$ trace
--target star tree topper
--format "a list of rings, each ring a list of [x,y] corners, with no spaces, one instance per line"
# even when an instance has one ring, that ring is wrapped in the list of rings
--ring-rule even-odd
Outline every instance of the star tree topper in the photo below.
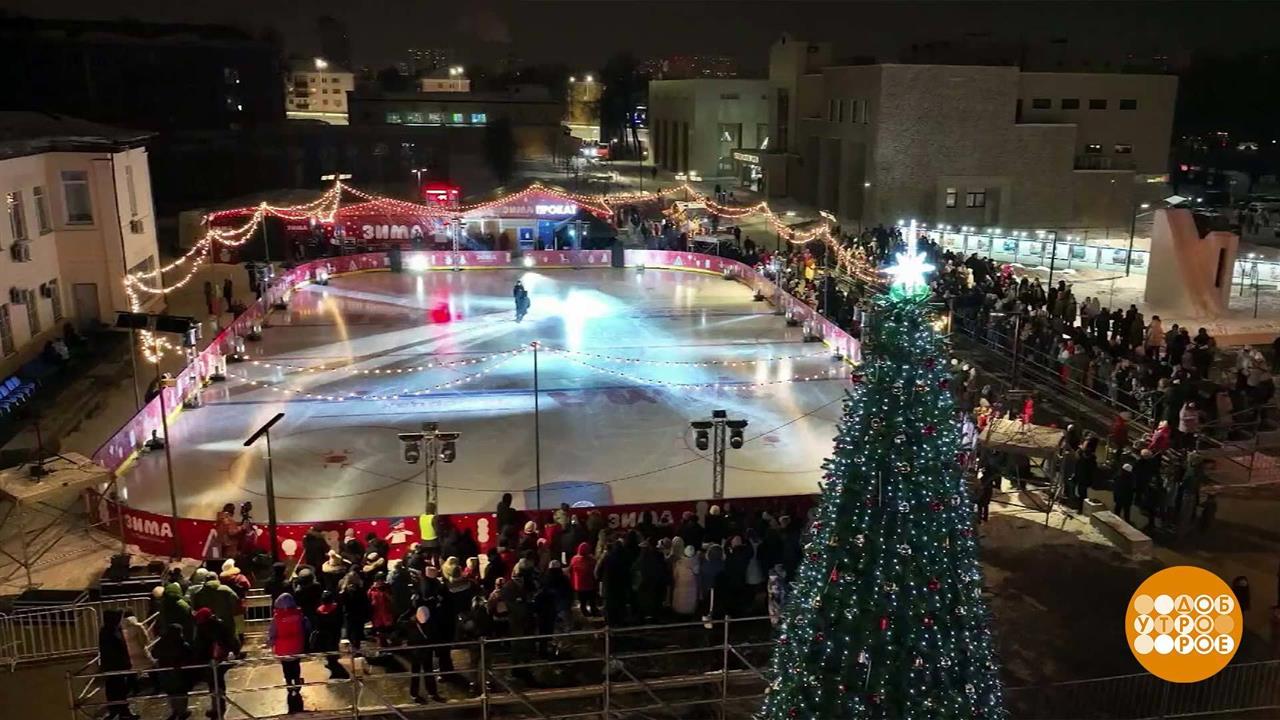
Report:
[[[925,275],[929,272],[935,270],[935,266],[927,262],[927,257],[919,253],[917,248],[916,227],[914,223],[908,228],[907,250],[896,255],[896,264],[883,270],[893,277],[892,289],[900,292],[905,295],[913,295],[927,286]]]

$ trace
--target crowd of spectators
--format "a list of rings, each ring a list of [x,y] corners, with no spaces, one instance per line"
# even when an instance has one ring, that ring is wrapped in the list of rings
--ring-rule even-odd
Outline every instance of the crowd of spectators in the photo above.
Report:
[[[801,536],[806,520],[792,509],[745,513],[728,502],[710,508],[704,518],[687,511],[676,523],[663,523],[658,512],[645,512],[633,529],[612,529],[598,510],[576,511],[566,506],[542,515],[516,510],[508,493],[496,507],[497,541],[484,553],[468,531],[455,528],[446,516],[433,516],[428,540],[413,544],[401,559],[391,559],[388,541],[371,532],[361,541],[352,530],[335,547],[315,528],[304,537],[295,568],[276,562],[263,586],[273,606],[266,648],[280,660],[290,712],[302,711],[300,654],[324,654],[331,679],[348,678],[350,670],[338,660],[343,655],[408,673],[410,694],[417,702],[444,701],[437,678],[478,694],[476,639],[500,640],[510,659],[512,677],[529,685],[537,684],[530,669],[539,659],[556,656],[562,649],[554,636],[575,629],[605,625],[616,627],[751,616],[767,610],[776,618],[782,605],[786,577],[793,576],[801,561]],[[134,718],[127,702],[145,674],[169,700],[173,719],[188,717],[189,692],[204,683],[213,697],[210,718],[225,708],[225,671],[253,651],[245,638],[245,601],[251,582],[230,557],[217,574],[203,566],[186,578],[177,567],[154,593],[155,621],[151,627],[135,626],[136,618],[104,617],[101,671],[130,671],[112,677],[106,687],[109,717]],[[454,646],[471,654],[464,671],[454,666]]]

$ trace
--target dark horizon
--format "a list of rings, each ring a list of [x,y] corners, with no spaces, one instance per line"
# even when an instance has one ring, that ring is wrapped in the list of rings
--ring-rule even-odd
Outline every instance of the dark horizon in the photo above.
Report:
[[[442,14],[431,4],[401,0],[368,0],[357,7],[335,0],[313,0],[303,3],[226,0],[220,3],[176,4],[161,0],[138,0],[116,7],[98,0],[8,0],[7,13],[42,18],[202,23],[234,25],[258,37],[269,27],[280,32],[286,53],[305,57],[321,53],[315,20],[327,14],[347,24],[354,64],[379,68],[407,60],[409,48],[453,48],[457,62],[490,65],[511,55],[528,64],[556,63],[588,71],[600,68],[608,57],[625,51],[640,59],[678,54],[729,55],[748,71],[765,68],[769,44],[784,31],[799,39],[834,42],[837,57],[870,57],[891,62],[914,44],[941,42],[1048,47],[1052,41],[1066,39],[1072,56],[1096,57],[1098,64],[1166,55],[1175,66],[1204,51],[1230,55],[1280,46],[1270,31],[1280,19],[1280,6],[1268,4],[1196,2],[1173,3],[1031,2],[898,2],[778,0],[767,2],[658,2],[562,0],[523,3],[516,0],[473,0],[457,12]]]

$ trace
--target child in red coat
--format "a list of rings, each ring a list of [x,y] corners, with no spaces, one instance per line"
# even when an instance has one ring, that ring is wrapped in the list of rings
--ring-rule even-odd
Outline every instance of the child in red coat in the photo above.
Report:
[[[569,568],[570,584],[578,598],[580,609],[584,616],[591,617],[599,615],[599,606],[595,570],[596,562],[588,542],[583,542],[578,545],[575,556],[570,561]]]

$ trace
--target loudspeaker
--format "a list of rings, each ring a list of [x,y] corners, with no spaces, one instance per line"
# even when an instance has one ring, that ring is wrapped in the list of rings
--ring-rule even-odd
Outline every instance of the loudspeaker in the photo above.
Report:
[[[119,312],[117,315],[116,328],[127,329],[147,329],[149,322],[149,318],[147,314],[141,313]]]
[[[196,325],[194,318],[183,316],[175,316],[161,315],[156,317],[155,328],[157,331],[184,335]]]

